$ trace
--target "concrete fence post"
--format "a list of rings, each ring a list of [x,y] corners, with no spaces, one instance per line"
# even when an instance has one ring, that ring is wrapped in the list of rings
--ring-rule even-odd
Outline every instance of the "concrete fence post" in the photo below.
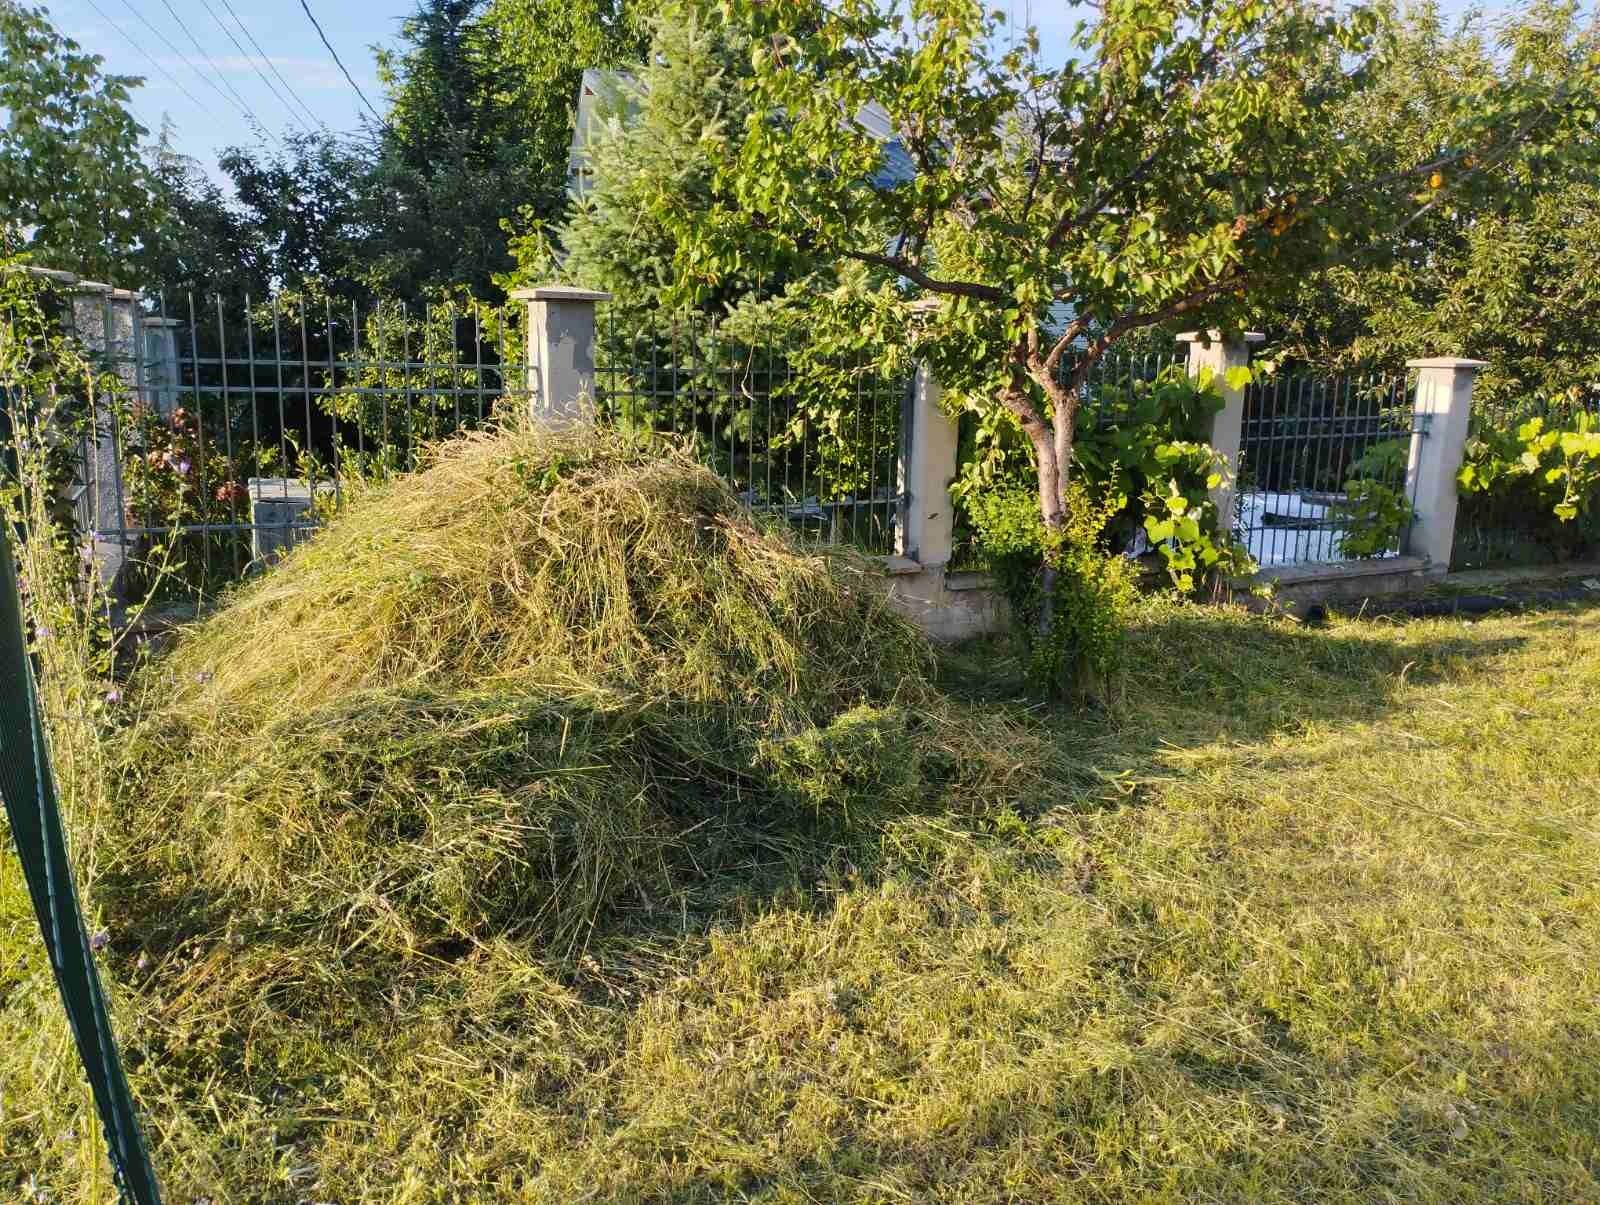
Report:
[[[596,399],[595,343],[597,303],[611,299],[609,293],[559,285],[548,285],[512,291],[511,296],[528,304],[527,363],[530,415],[535,423],[548,425],[593,424]]]
[[[171,318],[147,317],[139,320],[142,342],[143,387],[142,398],[147,408],[163,418],[169,418],[176,408],[179,385],[176,332],[181,320]]]
[[[1424,572],[1438,574],[1449,572],[1458,502],[1457,477],[1463,461],[1468,435],[1475,375],[1487,362],[1457,357],[1440,357],[1410,360],[1406,367],[1417,371],[1413,429],[1406,478],[1406,491],[1417,512],[1404,548],[1407,554],[1425,558]]]
[[[953,549],[953,509],[948,489],[957,472],[957,423],[941,409],[942,388],[929,367],[918,366],[903,412],[899,474],[904,497],[896,537],[895,553],[926,568],[941,568],[950,561]]]
[[[1209,370],[1214,384],[1224,398],[1224,406],[1214,417],[1208,442],[1227,462],[1231,470],[1221,484],[1211,492],[1211,499],[1216,507],[1219,523],[1224,530],[1231,528],[1240,462],[1245,396],[1245,389],[1231,387],[1226,379],[1229,369],[1250,366],[1252,346],[1265,342],[1265,335],[1258,332],[1245,332],[1240,336],[1224,338],[1218,330],[1203,332],[1187,332],[1177,335],[1178,341],[1188,343],[1188,372],[1191,377],[1200,377],[1203,370]]]
[[[80,468],[80,495],[74,506],[84,524],[98,572],[109,594],[120,601],[125,573],[137,550],[135,537],[128,535],[125,508],[126,484],[122,476],[119,450],[122,420],[117,413],[117,393],[138,398],[143,381],[143,366],[138,331],[139,293],[84,279],[72,285],[71,319],[73,331],[82,344],[120,384],[91,398],[92,426]]]

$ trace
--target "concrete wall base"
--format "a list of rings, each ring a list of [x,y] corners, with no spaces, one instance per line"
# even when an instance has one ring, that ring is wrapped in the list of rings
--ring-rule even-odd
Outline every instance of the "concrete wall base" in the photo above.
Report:
[[[984,574],[949,573],[943,565],[924,566],[903,556],[883,558],[891,607],[914,623],[937,643],[952,643],[978,636],[1007,631],[1009,623],[1009,609],[1005,599]]]
[[[1330,603],[1358,604],[1365,599],[1417,593],[1435,585],[1443,576],[1443,567],[1434,565],[1421,556],[1400,556],[1363,561],[1279,568],[1229,582],[1231,600],[1255,609],[1297,612],[1309,606]],[[1253,592],[1264,586],[1271,589],[1265,596]]]

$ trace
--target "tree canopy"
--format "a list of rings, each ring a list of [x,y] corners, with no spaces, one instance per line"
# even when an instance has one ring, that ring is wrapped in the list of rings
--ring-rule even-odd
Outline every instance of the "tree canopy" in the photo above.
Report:
[[[1041,514],[1048,527],[1061,524],[1082,380],[1112,345],[1142,329],[1171,321],[1234,329],[1281,305],[1305,279],[1338,265],[1386,263],[1430,214],[1495,192],[1532,162],[1595,130],[1594,56],[1569,78],[1509,74],[1472,91],[1435,96],[1429,135],[1403,147],[1350,136],[1341,119],[1395,64],[1386,14],[1365,7],[1337,11],[1293,0],[1111,0],[1077,26],[1065,62],[1045,63],[1033,35],[1007,46],[1001,21],[975,0],[698,0],[701,20],[728,22],[753,44],[747,120],[707,130],[700,140],[719,188],[713,205],[694,207],[664,194],[653,208],[680,232],[675,266],[687,282],[708,284],[765,260],[805,253],[870,269],[876,276],[821,300],[812,328],[845,339],[903,333],[950,385],[1012,416],[1029,440],[1038,469]],[[885,124],[916,164],[912,181],[884,174]]]
[[[131,251],[150,234],[160,209],[138,144],[146,132],[126,109],[130,90],[142,82],[135,77],[103,74],[101,57],[87,53],[55,29],[43,8],[25,8],[8,0],[0,0],[0,221],[15,226],[38,264],[101,278],[115,277],[127,265]]]
[[[1313,281],[1276,318],[1286,349],[1329,368],[1393,368],[1409,357],[1458,353],[1487,361],[1476,388],[1491,400],[1571,392],[1600,396],[1600,139],[1592,132],[1506,163],[1502,186],[1473,198],[1455,198],[1427,213],[1385,263],[1340,265]],[[1520,78],[1581,81],[1597,45],[1596,21],[1567,0],[1545,1],[1492,22],[1473,12],[1451,25],[1436,5],[1422,5],[1395,18],[1392,68],[1352,103],[1346,117],[1352,136],[1417,155],[1446,135],[1437,127],[1440,95],[1493,92]]]
[[[379,68],[390,95],[390,109],[379,133],[374,177],[384,204],[384,239],[372,269],[387,291],[409,296],[424,287],[463,284],[479,295],[492,291],[494,278],[513,267],[508,226],[556,220],[566,208],[566,174],[574,105],[583,68],[642,57],[644,44],[631,8],[625,12],[620,0],[424,0],[402,28],[402,49],[379,55]]]

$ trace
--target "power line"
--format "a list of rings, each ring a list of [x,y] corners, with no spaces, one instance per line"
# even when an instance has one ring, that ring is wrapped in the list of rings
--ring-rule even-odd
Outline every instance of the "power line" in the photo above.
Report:
[[[227,103],[236,104],[247,117],[256,124],[257,128],[265,132],[265,128],[248,108],[230,98],[209,75],[202,71],[157,27],[136,8],[131,0],[124,0],[124,4],[135,17],[148,29],[182,62]],[[197,100],[197,107],[204,108]]]
[[[220,0],[224,8],[229,14],[263,61],[288,93],[312,121],[315,125],[326,126],[325,122],[308,106],[278,69],[272,58],[267,54],[231,5],[228,0]]]
[[[372,116],[382,125],[388,125],[372,105],[343,64],[309,6],[307,0],[300,0],[301,6],[318,34],[323,44],[328,51],[348,82]]]
[[[169,0],[161,0],[163,5],[194,46],[201,58],[205,61],[235,100],[241,109],[260,131],[282,144],[254,112],[213,61],[185,22]]]
[[[119,23],[101,8],[95,0],[87,0],[91,7],[104,20],[135,50],[144,57],[173,84],[173,86],[185,95],[197,110],[203,108],[202,104],[171,71],[121,27]]]
[[[299,124],[309,136],[315,133],[278,91],[266,74],[256,65],[251,56],[206,0],[201,0],[202,5],[213,20],[231,41],[243,60],[247,62],[279,103],[283,106],[291,121]]]

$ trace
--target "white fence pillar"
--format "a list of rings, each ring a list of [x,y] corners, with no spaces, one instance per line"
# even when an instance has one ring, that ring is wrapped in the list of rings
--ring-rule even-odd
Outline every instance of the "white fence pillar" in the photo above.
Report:
[[[1409,554],[1426,558],[1425,572],[1444,574],[1450,567],[1458,502],[1457,477],[1463,461],[1468,435],[1475,375],[1487,362],[1456,357],[1439,357],[1407,361],[1407,368],[1417,370],[1413,431],[1406,478],[1407,494],[1417,511],[1404,550]]]
[[[957,472],[957,423],[941,409],[942,387],[926,365],[918,367],[904,414],[900,456],[900,479],[905,496],[896,535],[896,553],[927,568],[942,567],[950,561],[953,548],[953,509],[948,489]]]
[[[1187,342],[1189,350],[1188,371],[1191,377],[1200,377],[1203,370],[1209,370],[1214,384],[1224,398],[1224,407],[1214,416],[1209,443],[1227,462],[1229,470],[1221,484],[1211,492],[1211,499],[1216,507],[1219,523],[1225,532],[1232,526],[1237,474],[1239,469],[1244,411],[1245,389],[1230,386],[1227,379],[1229,369],[1250,366],[1252,347],[1265,341],[1265,334],[1247,331],[1240,336],[1224,338],[1220,331],[1205,332],[1185,332],[1177,336],[1179,342]]]
[[[557,425],[593,423],[597,393],[594,353],[597,303],[609,300],[612,294],[568,286],[550,285],[512,291],[511,296],[528,304],[527,349],[531,415],[535,423]]]

